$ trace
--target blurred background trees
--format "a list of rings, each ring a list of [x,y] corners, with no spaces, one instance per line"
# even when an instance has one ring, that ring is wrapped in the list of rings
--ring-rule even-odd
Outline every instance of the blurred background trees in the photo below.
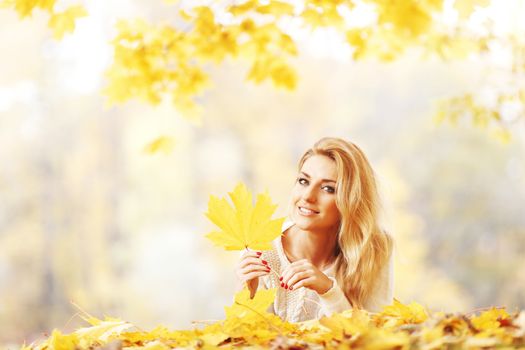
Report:
[[[223,196],[241,179],[254,191],[268,190],[279,206],[279,215],[285,215],[298,157],[319,138],[330,134],[352,140],[364,148],[377,172],[385,200],[385,221],[396,238],[396,298],[406,302],[416,300],[435,310],[460,311],[492,305],[505,305],[510,308],[525,308],[525,216],[525,147],[523,117],[523,1],[403,1],[393,6],[384,1],[338,2],[310,1],[267,7],[274,2],[211,2],[196,10],[193,2],[92,2],[84,4],[87,17],[73,16],[76,29],[59,41],[53,39],[55,28],[46,29],[53,14],[65,12],[60,2],[50,2],[51,12],[34,9],[31,20],[19,21],[21,1],[3,1],[17,11],[0,10],[0,41],[8,48],[0,58],[0,160],[0,345],[34,340],[54,327],[69,328],[79,325],[71,300],[93,314],[119,316],[146,329],[160,323],[187,329],[193,320],[220,318],[233,293],[233,267],[238,254],[219,251],[202,238],[210,226],[203,214],[210,194]],[[145,151],[160,136],[174,145],[158,153]]]

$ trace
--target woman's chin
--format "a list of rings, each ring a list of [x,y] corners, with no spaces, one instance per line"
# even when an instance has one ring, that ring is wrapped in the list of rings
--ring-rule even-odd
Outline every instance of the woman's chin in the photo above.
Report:
[[[295,226],[303,230],[308,230],[314,228],[314,223],[312,219],[308,217],[305,217],[298,215],[293,218],[294,220]]]

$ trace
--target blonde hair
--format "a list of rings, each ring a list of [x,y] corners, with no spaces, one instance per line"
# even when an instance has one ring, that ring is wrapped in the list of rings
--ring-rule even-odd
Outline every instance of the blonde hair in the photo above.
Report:
[[[306,160],[313,155],[324,155],[335,161],[337,171],[336,202],[341,218],[337,237],[335,267],[335,276],[338,283],[342,288],[347,298],[354,307],[363,308],[365,302],[373,291],[374,284],[382,267],[387,263],[392,252],[393,240],[379,225],[380,200],[374,173],[365,155],[357,145],[338,138],[330,138],[326,137],[315,143],[313,147],[306,152],[299,161],[299,172]]]

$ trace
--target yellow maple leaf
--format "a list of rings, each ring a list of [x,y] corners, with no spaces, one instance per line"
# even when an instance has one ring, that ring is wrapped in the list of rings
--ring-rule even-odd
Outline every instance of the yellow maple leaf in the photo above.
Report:
[[[144,151],[145,152],[149,154],[155,154],[161,152],[167,155],[172,153],[175,143],[172,137],[168,136],[160,136],[145,146]]]
[[[502,309],[493,308],[489,310],[482,313],[478,316],[472,318],[471,321],[474,327],[479,330],[482,331],[495,329],[500,327],[500,320],[506,319],[510,317],[506,310]]]
[[[319,323],[332,331],[333,335],[336,339],[342,339],[346,336],[352,335],[353,336],[367,332],[370,326],[370,318],[367,312],[359,309],[353,309],[348,313],[333,314],[329,317],[324,317],[320,319]]]
[[[248,289],[244,289],[235,295],[233,306],[225,307],[226,318],[238,318],[244,321],[256,319],[259,321],[268,313],[267,310],[274,300],[275,299],[276,289],[263,289],[258,291],[253,299],[250,299],[250,293]]]
[[[128,331],[134,327],[133,325],[120,319],[106,316],[103,320],[93,316],[84,310],[78,305],[73,302],[72,303],[80,312],[80,317],[91,325],[88,327],[83,327],[76,330],[71,336],[75,336],[81,348],[86,347],[90,347],[93,342],[100,341],[106,341],[113,336],[119,335],[123,332]]]
[[[60,331],[55,329],[47,340],[38,347],[38,349],[59,350],[73,350],[76,348],[79,341],[78,337],[74,334],[64,335]]]
[[[111,337],[119,334],[125,331],[128,331],[134,327],[133,325],[127,322],[123,321],[119,319],[106,317],[105,320],[99,320],[95,318],[90,318],[90,323],[95,325],[88,327],[84,327],[77,330],[73,333],[84,343],[81,345],[89,346],[90,343],[97,340],[106,341]]]
[[[272,66],[271,73],[271,77],[273,82],[276,87],[282,87],[289,90],[294,90],[297,84],[298,79],[297,74],[293,68],[281,60]]]
[[[82,5],[78,5],[70,7],[64,11],[59,13],[53,13],[49,20],[48,25],[53,31],[53,35],[55,39],[61,39],[65,33],[72,33],[75,28],[76,19],[87,16],[87,12]]]
[[[373,329],[365,335],[362,339],[358,339],[358,344],[362,343],[363,344],[362,348],[369,350],[378,350],[395,349],[399,349],[408,350],[410,343],[410,337],[407,333],[403,332],[394,332],[384,329]]]
[[[218,345],[229,337],[229,335],[221,331],[212,332],[208,331],[202,335],[198,338],[200,339],[206,343],[207,345],[216,346]]]
[[[382,311],[379,313],[376,318],[383,327],[389,327],[398,326],[398,325],[415,323],[416,324],[424,322],[428,317],[428,315],[423,306],[415,302],[406,305],[402,303],[399,300],[395,299],[393,305],[385,306]]]
[[[216,225],[222,230],[220,231],[215,231],[205,235],[216,244],[224,247],[228,250],[240,250],[249,248],[259,250],[267,250],[271,249],[271,242],[281,234],[281,229],[284,219],[282,218],[272,220],[271,217],[277,206],[272,204],[268,193],[259,194],[254,207],[252,203],[252,195],[243,183],[239,183],[229,195],[234,205],[233,208],[225,198],[220,199],[211,195],[208,205],[208,211],[205,215]]]

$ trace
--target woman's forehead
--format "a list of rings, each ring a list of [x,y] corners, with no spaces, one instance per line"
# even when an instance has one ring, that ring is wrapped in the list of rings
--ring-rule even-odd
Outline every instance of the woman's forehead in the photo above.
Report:
[[[326,156],[322,155],[313,155],[306,159],[301,168],[301,171],[311,177],[315,178],[319,178],[327,180],[337,181],[337,171],[336,164],[334,160]]]

